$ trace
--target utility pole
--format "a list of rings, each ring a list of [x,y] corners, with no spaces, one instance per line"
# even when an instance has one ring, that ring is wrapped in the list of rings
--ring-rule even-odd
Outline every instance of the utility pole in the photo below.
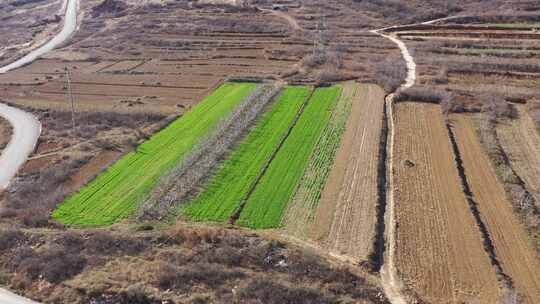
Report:
[[[66,77],[67,89],[68,93],[68,97],[71,104],[72,128],[72,133],[75,134],[76,123],[75,122],[75,111],[74,100],[72,90],[71,81],[71,77],[69,69],[66,67],[65,66]]]

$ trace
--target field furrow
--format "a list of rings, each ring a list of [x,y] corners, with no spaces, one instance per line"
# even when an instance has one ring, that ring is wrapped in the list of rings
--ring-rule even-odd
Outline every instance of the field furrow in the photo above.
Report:
[[[206,220],[211,221],[227,221],[233,214],[252,187],[259,173],[269,160],[290,128],[298,112],[310,94],[311,89],[307,87],[286,87],[266,114],[265,113],[256,125],[234,151],[230,157],[226,160],[207,186],[206,190],[184,208],[182,212],[193,219],[200,221]]]
[[[334,166],[326,183],[316,215],[312,237],[331,251],[341,255],[345,255],[357,261],[366,261],[373,249],[375,233],[376,218],[378,169],[380,153],[380,139],[383,120],[384,100],[385,95],[382,89],[374,85],[361,85],[352,101],[352,109]]]
[[[512,205],[506,198],[506,193],[503,187],[499,182],[496,174],[475,132],[474,126],[470,117],[463,115],[453,115],[451,119],[453,129],[464,164],[465,172],[482,218],[487,227],[493,243],[497,257],[505,274],[510,276],[518,293],[523,297],[523,303],[540,303],[540,265],[533,248],[529,246],[527,234],[514,213]]]
[[[53,213],[53,218],[65,224],[73,225],[94,226],[111,224],[130,215],[156,184],[161,176],[165,174],[170,170],[205,136],[217,125],[222,118],[230,113],[236,105],[249,95],[256,85],[251,83],[225,83],[190,111],[124,157],[78,192],[63,202]]]
[[[252,193],[248,198],[237,222],[239,225],[257,229],[276,228],[280,225],[282,216],[300,179],[304,174],[313,151],[322,133],[328,122],[341,91],[340,87],[318,88],[313,94],[298,121],[274,158]]]
[[[498,282],[495,271],[483,246],[480,231],[470,210],[461,185],[451,144],[439,105],[407,102],[397,104],[395,116],[395,147],[393,158],[394,189],[396,228],[396,253],[395,264],[407,290],[417,295],[420,299],[429,303],[497,303],[500,294]]]

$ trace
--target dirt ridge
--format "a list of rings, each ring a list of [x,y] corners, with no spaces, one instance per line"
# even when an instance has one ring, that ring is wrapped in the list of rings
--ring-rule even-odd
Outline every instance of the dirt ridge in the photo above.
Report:
[[[505,273],[498,258],[492,238],[484,222],[481,217],[479,207],[478,209],[478,204],[475,199],[469,183],[463,163],[463,160],[454,133],[450,124],[446,123],[447,128],[453,151],[455,161],[463,191],[471,212],[476,222],[482,238],[484,248],[488,255],[491,263],[495,267],[500,283],[507,288],[513,288],[513,282],[510,276]]]

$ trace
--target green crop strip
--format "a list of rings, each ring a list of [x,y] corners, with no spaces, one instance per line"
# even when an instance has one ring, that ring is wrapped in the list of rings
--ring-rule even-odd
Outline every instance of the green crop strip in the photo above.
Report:
[[[309,95],[311,90],[306,87],[286,87],[268,112],[263,115],[256,125],[239,145],[232,154],[223,164],[209,183],[207,189],[197,198],[182,210],[184,214],[198,221],[206,220],[213,221],[227,221],[237,209],[253,185],[261,171],[266,165],[288,131],[303,103]]]
[[[316,90],[294,128],[269,166],[267,170],[250,196],[236,224],[257,229],[275,228],[279,226],[284,211],[293,194],[295,189],[306,169],[313,151],[319,140],[322,132],[328,123],[337,100],[341,91],[341,87],[333,87],[329,88],[321,88]]]
[[[205,136],[217,125],[222,118],[230,113],[234,107],[250,94],[257,84],[249,83],[225,83],[217,89],[194,108],[172,123],[166,128],[153,136],[134,151],[129,153],[100,175],[77,193],[65,200],[53,213],[52,217],[62,223],[70,225],[91,226],[98,226],[111,224],[132,214],[140,202],[156,184],[161,176],[165,174],[171,169]]]
[[[341,96],[338,100],[329,122],[323,130],[318,142],[312,153],[308,164],[304,174],[297,186],[292,199],[289,203],[288,208],[282,219],[282,225],[298,225],[299,229],[307,229],[312,221],[328,176],[333,166],[336,154],[341,144],[343,132],[345,131],[347,122],[351,111],[353,98],[356,93],[357,85],[354,83],[346,83],[346,88],[342,90]],[[305,230],[301,233],[306,236],[308,230]]]

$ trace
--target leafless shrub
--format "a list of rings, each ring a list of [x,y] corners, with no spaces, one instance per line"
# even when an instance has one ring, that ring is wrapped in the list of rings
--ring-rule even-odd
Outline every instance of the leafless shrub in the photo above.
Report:
[[[316,79],[316,81],[319,85],[322,84],[348,80],[356,78],[354,76],[341,71],[335,68],[328,68],[322,70],[318,72]]]
[[[400,90],[396,96],[395,102],[408,101],[412,101],[430,103],[436,103],[438,104],[450,98],[450,94],[446,91],[442,91],[436,88],[428,87],[417,86],[404,90]]]
[[[157,286],[164,290],[172,289],[179,290],[188,291],[195,285],[203,284],[211,288],[216,288],[228,281],[242,278],[246,275],[241,271],[235,270],[230,270],[219,264],[195,263],[191,263],[186,265],[178,267],[171,264],[164,264],[160,265]]]
[[[527,109],[529,114],[535,123],[538,130],[540,131],[540,100],[532,100],[527,103]]]
[[[170,208],[194,192],[203,179],[208,176],[211,171],[243,134],[247,127],[252,124],[264,108],[280,91],[281,83],[264,84],[257,89],[236,108],[228,117],[221,121],[214,131],[205,139],[201,140],[197,147],[175,168],[162,179],[152,192],[149,199],[142,205],[139,217],[143,219],[161,219],[168,214]]]
[[[76,253],[69,252],[58,246],[51,246],[35,250],[28,248],[21,248],[17,253],[17,258],[11,261],[11,266],[22,273],[30,279],[35,280],[41,277],[52,283],[59,283],[81,272],[86,264],[86,259],[80,255]]]
[[[0,230],[0,251],[1,251],[15,247],[19,244],[20,244],[26,240],[26,237],[24,233],[18,230]]]
[[[51,166],[46,169],[41,171],[34,177],[14,182],[10,187],[13,191],[9,191],[6,195],[5,204],[3,207],[12,210],[12,214],[16,215],[25,225],[32,227],[41,227],[48,224],[49,213],[55,208],[57,204],[63,200],[68,194],[66,184],[72,174],[88,160],[86,157],[82,159],[77,159],[56,165]]]
[[[401,84],[405,79],[407,75],[407,69],[405,63],[401,57],[391,57],[377,64],[375,74],[375,79],[376,83],[382,86],[387,93],[393,92],[399,88]]]
[[[272,304],[291,303],[313,303],[336,303],[336,300],[327,296],[317,289],[285,286],[272,280],[261,278],[256,278],[250,282],[247,286],[240,291],[238,297],[240,302],[249,303],[256,303],[252,300],[257,298],[257,302]]]
[[[483,101],[482,111],[486,113],[487,116],[491,121],[495,122],[499,119],[508,118],[517,118],[517,112],[515,108],[501,96],[493,94],[485,94],[479,98]]]

